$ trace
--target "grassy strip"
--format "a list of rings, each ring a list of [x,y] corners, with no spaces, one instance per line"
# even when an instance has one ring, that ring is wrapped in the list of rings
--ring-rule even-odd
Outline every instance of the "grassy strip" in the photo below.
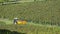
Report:
[[[56,34],[56,33],[60,34],[60,27],[57,26],[53,27],[55,26],[51,27],[48,25],[48,28],[45,24],[45,26],[41,25],[41,26],[34,24],[28,24],[26,25],[4,25],[0,26],[0,29],[7,29],[13,31],[21,32],[29,34]]]

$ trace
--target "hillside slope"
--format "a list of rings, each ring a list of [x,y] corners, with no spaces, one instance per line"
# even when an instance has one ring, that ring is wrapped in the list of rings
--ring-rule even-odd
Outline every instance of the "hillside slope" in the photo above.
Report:
[[[58,0],[46,0],[48,1],[43,1],[31,2],[23,3],[17,4],[5,5],[0,6],[0,18],[6,18],[13,19],[15,17],[20,17],[18,18],[23,17],[25,17],[25,19],[29,20],[29,19],[33,21],[34,22],[44,23],[45,25],[45,23],[50,24],[56,24],[54,25],[60,24],[59,21],[60,23],[60,9],[59,11],[60,7],[60,1]]]
[[[25,25],[2,25],[1,24],[0,29],[6,29],[11,31],[15,31],[28,34],[60,34],[60,27],[56,26],[54,27],[53,25],[53,27],[41,26],[32,24],[29,24]]]

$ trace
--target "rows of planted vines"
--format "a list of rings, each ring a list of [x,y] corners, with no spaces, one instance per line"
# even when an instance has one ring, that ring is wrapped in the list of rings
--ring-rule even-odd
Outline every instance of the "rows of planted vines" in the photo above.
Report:
[[[1,31],[5,32],[3,34],[5,34],[6,33],[7,34],[8,31],[8,34],[14,34],[15,33],[15,34],[60,34],[60,27],[57,26],[40,26],[41,25],[27,24],[27,25],[2,25],[2,26],[0,26],[0,33],[2,33]],[[3,29],[1,30],[1,29]],[[10,31],[9,31],[10,30]]]
[[[60,7],[60,3],[59,5],[60,1],[59,0],[53,1],[55,0],[50,0],[48,1],[44,1],[30,2],[17,4],[5,5],[1,5],[0,8],[0,18],[4,18],[13,19],[14,17],[18,17],[19,18],[23,17],[27,20],[30,20],[35,23],[45,24],[56,25],[60,25],[59,21],[60,23],[60,9],[59,11]]]

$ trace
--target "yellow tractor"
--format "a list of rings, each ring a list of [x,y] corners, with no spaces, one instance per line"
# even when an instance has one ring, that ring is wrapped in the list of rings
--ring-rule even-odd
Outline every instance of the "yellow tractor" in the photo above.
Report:
[[[14,24],[23,25],[27,24],[27,21],[25,20],[21,20],[17,18],[14,19]]]

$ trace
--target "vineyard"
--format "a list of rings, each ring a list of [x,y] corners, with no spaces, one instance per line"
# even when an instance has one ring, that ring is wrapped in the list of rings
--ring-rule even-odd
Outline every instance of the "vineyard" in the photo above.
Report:
[[[31,2],[27,2],[16,4],[10,4],[4,5],[0,5],[0,17],[1,19],[0,18],[1,22],[0,20],[0,29],[4,29],[2,28],[7,29],[13,31],[22,32],[28,34],[60,34],[60,9],[59,11],[60,7],[60,0],[45,0],[43,1],[37,1]],[[19,18],[23,18],[28,21],[27,25],[15,25],[11,22],[13,21],[9,21],[14,19],[12,18],[16,18],[15,17]],[[3,2],[3,0],[0,0],[0,2]],[[5,20],[4,19],[8,19],[9,20]],[[2,18],[4,20],[2,20],[1,20]],[[5,2],[5,1],[4,0],[4,2]],[[9,24],[9,25],[8,26],[8,24]]]
[[[8,25],[9,24],[4,24],[0,25],[0,29],[3,29],[9,30],[13,32],[14,31],[15,32],[16,31],[22,34],[24,33],[27,34],[60,34],[60,27],[59,26],[55,26],[45,25],[39,24],[29,23],[26,25],[16,25],[12,24]],[[1,21],[0,21],[0,23],[5,23]],[[0,31],[1,31],[2,30],[0,30]],[[9,34],[9,31],[8,32]],[[5,32],[4,31],[4,33],[5,33]]]
[[[6,18],[13,19],[14,17],[18,17],[19,18],[23,17],[27,20],[30,20],[37,23],[38,22],[39,23],[46,24],[59,25],[60,25],[59,21],[60,23],[60,19],[59,19],[60,17],[59,13],[60,15],[60,9],[59,11],[60,7],[58,6],[60,6],[59,2],[60,4],[59,0],[55,1],[54,0],[50,1],[51,0],[47,1],[43,1],[39,2],[41,1],[33,2],[29,2],[25,3],[27,2],[18,4],[5,5],[0,6],[0,18]]]

